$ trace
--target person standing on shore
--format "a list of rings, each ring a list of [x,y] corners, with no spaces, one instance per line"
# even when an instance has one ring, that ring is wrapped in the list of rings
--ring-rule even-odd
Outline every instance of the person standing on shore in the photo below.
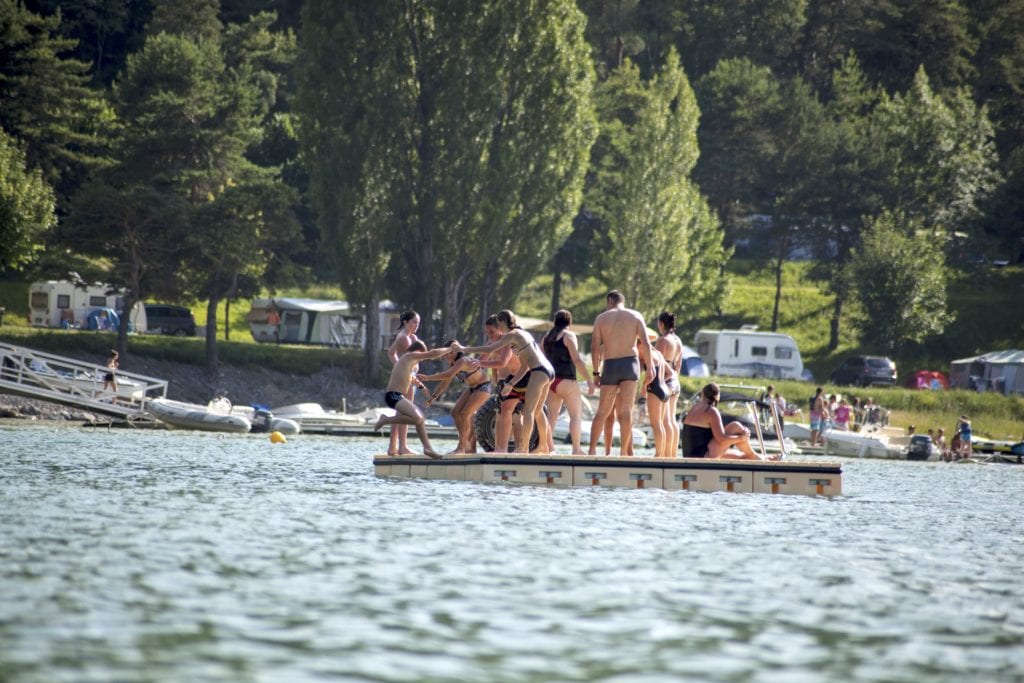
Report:
[[[810,400],[810,442],[811,446],[819,445],[819,440],[825,428],[825,421],[827,414],[827,406],[825,397],[823,393],[823,388],[819,386],[816,389],[814,397]],[[823,445],[823,438],[821,442]]]
[[[394,366],[399,359],[411,346],[418,339],[416,335],[420,322],[420,315],[414,311],[405,311],[400,318],[400,326],[394,340],[388,349],[388,356]],[[413,454],[407,444],[407,435],[408,429],[406,424],[401,423],[394,429],[390,430],[390,437],[388,455],[405,454]],[[406,397],[410,402],[414,401],[415,391],[415,386],[410,383],[406,390]]]
[[[591,345],[592,375],[600,381],[600,397],[598,409],[592,424],[591,435],[600,434],[613,408],[617,411],[620,428],[620,455],[632,454],[632,415],[640,372],[640,360],[644,361],[646,367],[652,367],[652,347],[647,335],[644,319],[639,312],[626,308],[623,294],[617,290],[611,290],[606,297],[606,310],[595,319]],[[589,449],[590,456],[596,454],[596,440],[592,438]]]

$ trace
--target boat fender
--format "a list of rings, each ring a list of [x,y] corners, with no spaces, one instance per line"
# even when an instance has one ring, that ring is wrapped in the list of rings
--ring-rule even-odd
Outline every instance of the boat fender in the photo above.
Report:
[[[285,437],[280,431],[275,431],[270,434],[270,439],[271,443],[288,443]]]

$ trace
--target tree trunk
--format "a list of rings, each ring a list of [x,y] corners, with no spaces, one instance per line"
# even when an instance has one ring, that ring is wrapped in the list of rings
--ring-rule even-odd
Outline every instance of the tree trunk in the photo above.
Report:
[[[843,293],[836,293],[834,303],[833,315],[830,321],[830,336],[828,350],[833,351],[837,349],[839,344],[840,322],[845,296]]]
[[[120,315],[116,344],[116,349],[120,357],[123,359],[127,356],[127,336],[130,323],[130,313],[137,300],[137,295],[133,294],[135,290],[130,290],[124,295],[122,308]]]
[[[788,240],[784,236],[780,242],[775,261],[775,275],[776,285],[771,326],[770,330],[774,332],[778,329],[782,282],[783,266],[788,245]]]
[[[224,325],[224,331],[225,339],[227,342],[230,338],[230,318],[229,314],[230,306],[230,299],[226,297],[225,302]]]
[[[379,299],[377,295],[371,292],[364,305],[364,311],[366,323],[365,328],[365,353],[364,378],[367,383],[372,385],[378,381],[380,372],[381,329],[380,331]]]
[[[562,260],[557,254],[553,260],[553,271],[551,309],[552,320],[555,313],[561,308],[560,303],[560,299],[562,280]]]
[[[219,376],[219,368],[217,342],[216,336],[217,332],[216,319],[217,321],[217,308],[219,301],[216,297],[211,296],[207,308],[206,339],[206,367],[208,378],[215,381]]]

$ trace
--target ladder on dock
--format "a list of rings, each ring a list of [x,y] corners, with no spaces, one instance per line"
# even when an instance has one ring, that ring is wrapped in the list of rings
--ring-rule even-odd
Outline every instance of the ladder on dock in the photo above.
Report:
[[[104,366],[0,342],[0,392],[67,405],[98,413],[126,418],[142,415],[149,400],[167,396],[167,381],[121,370],[114,372],[118,391],[105,390],[103,377],[110,371]]]

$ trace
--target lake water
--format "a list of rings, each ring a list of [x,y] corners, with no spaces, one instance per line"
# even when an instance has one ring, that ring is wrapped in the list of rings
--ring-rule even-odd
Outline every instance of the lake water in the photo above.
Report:
[[[493,682],[815,681],[1024,681],[1023,467],[846,460],[842,498],[647,490],[573,490],[460,482],[381,480],[373,475],[371,458],[386,442],[300,435],[274,447],[265,436],[87,429],[6,423],[0,426],[0,682],[175,681],[470,681]]]

